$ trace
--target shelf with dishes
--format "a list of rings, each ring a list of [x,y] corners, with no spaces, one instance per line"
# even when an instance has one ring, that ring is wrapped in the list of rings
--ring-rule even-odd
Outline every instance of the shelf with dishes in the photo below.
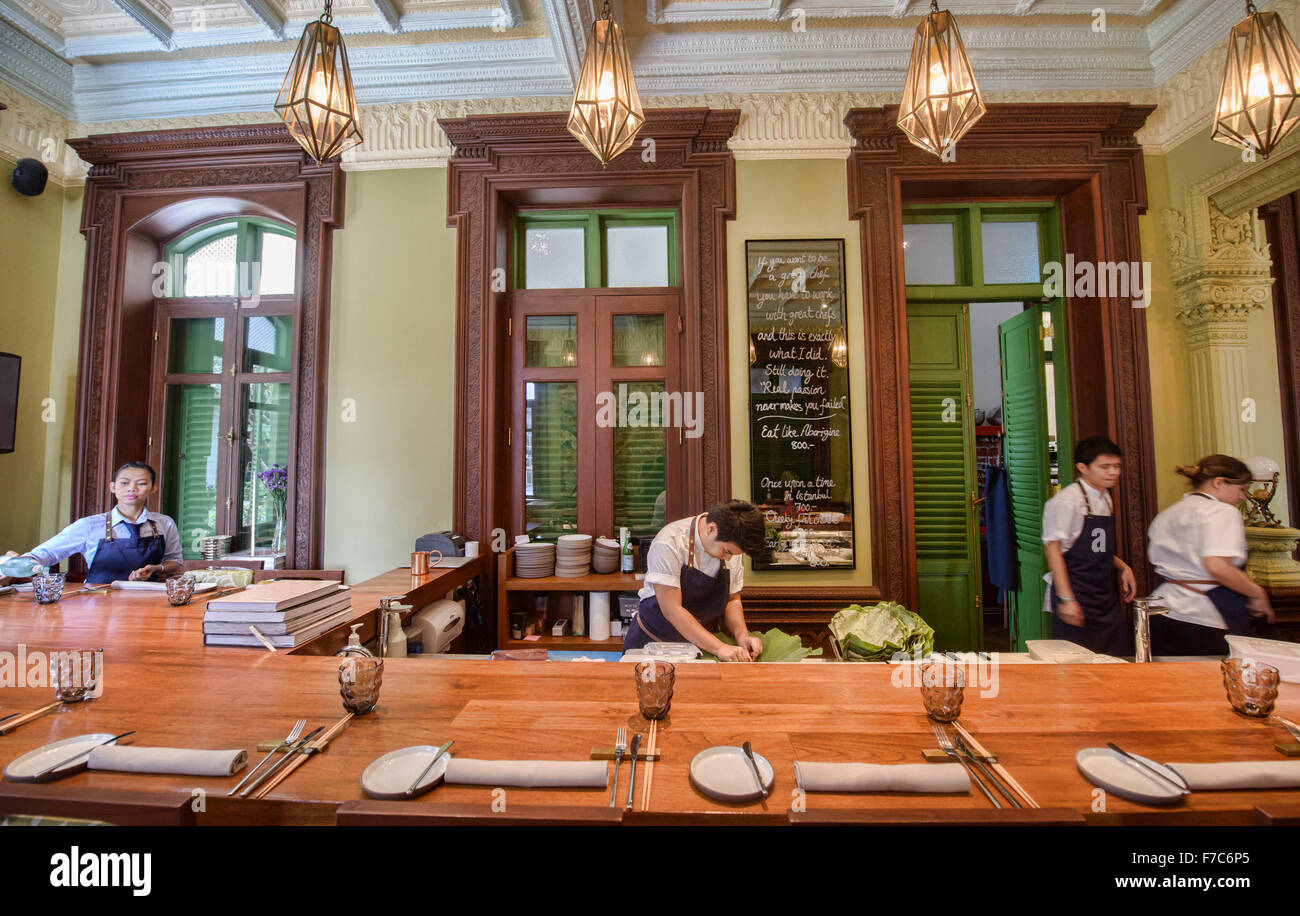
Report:
[[[497,647],[514,649],[533,648],[616,651],[622,648],[622,634],[603,640],[592,639],[587,628],[591,619],[593,594],[608,595],[610,621],[625,621],[623,607],[635,608],[636,594],[644,585],[642,573],[600,572],[589,571],[579,575],[518,575],[517,551],[523,544],[511,547],[497,557]],[[575,636],[571,631],[578,608],[582,611],[584,635]],[[552,631],[560,620],[566,632],[556,636]]]

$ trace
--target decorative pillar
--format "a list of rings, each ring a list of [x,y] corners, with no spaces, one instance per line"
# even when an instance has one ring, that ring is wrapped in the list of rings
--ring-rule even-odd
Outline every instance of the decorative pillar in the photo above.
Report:
[[[1162,215],[1171,252],[1171,266],[1178,316],[1185,327],[1189,352],[1188,395],[1192,410],[1194,444],[1197,455],[1219,453],[1248,457],[1254,454],[1253,422],[1246,421],[1250,409],[1247,366],[1248,320],[1251,312],[1263,308],[1270,294],[1270,265],[1264,227],[1251,209],[1235,217],[1225,216],[1207,196],[1188,201],[1193,209],[1190,221],[1181,211],[1165,210]]]

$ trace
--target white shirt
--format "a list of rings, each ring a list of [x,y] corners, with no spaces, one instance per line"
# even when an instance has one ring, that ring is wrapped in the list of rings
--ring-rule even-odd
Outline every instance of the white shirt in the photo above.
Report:
[[[1054,541],[1060,542],[1062,552],[1069,550],[1082,532],[1085,515],[1110,516],[1113,512],[1109,494],[1094,488],[1084,481],[1080,480],[1063,488],[1044,504],[1042,524],[1042,541],[1044,545]],[[1084,490],[1087,495],[1087,503],[1084,498]]]
[[[1085,515],[1109,516],[1114,513],[1109,494],[1093,487],[1084,481],[1079,480],[1063,488],[1044,504],[1042,524],[1042,541],[1044,545],[1059,541],[1063,553],[1071,548],[1082,532]],[[1043,613],[1052,613],[1051,601],[1053,580],[1050,570],[1043,577],[1048,586],[1044,593]],[[1086,490],[1087,498],[1086,503],[1083,490]]]
[[[656,584],[680,589],[680,569],[687,564],[689,551],[689,532],[694,516],[668,523],[659,531],[650,546],[647,556],[647,570],[644,580],[645,584],[638,594],[640,598],[653,597]],[[709,576],[716,576],[722,560],[705,552],[698,526],[695,537],[695,557],[694,568]],[[743,585],[743,558],[739,555],[727,559],[730,581],[729,594],[739,594]],[[708,523],[701,518],[700,527]]]
[[[1243,567],[1248,556],[1243,517],[1234,505],[1215,499],[1189,493],[1156,516],[1149,529],[1149,558],[1158,574],[1167,579],[1190,580],[1213,580],[1203,563],[1203,557],[1224,557],[1236,566]],[[1154,593],[1170,607],[1170,619],[1226,630],[1223,617],[1203,593],[1217,586],[1213,585],[1180,586],[1166,581]]]
[[[38,560],[41,565],[52,566],[78,553],[84,556],[88,569],[105,535],[105,512],[76,520],[56,535],[24,554]],[[182,562],[183,556],[177,525],[171,518],[160,513],[152,513],[142,507],[138,520],[140,536],[147,537],[156,533],[164,538],[164,556],[161,562],[173,561]],[[114,507],[112,514],[115,536],[122,539],[130,539],[130,532],[125,517]],[[153,527],[146,526],[146,521],[153,522]]]

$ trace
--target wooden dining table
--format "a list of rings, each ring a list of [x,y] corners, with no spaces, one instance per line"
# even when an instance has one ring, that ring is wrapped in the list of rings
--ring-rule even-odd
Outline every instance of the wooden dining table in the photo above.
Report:
[[[587,760],[595,747],[612,745],[618,727],[645,734],[630,663],[544,662],[423,657],[385,660],[379,706],[352,720],[323,753],[308,761],[262,800],[225,797],[243,774],[218,779],[89,770],[43,785],[0,782],[0,812],[57,813],[112,820],[114,810],[147,821],[148,804],[171,799],[182,823],[333,824],[352,809],[464,814],[484,820],[519,812],[554,811],[556,819],[608,806],[609,790],[442,785],[412,801],[366,804],[359,777],[368,763],[396,748],[455,740],[452,755],[491,760]],[[621,822],[783,824],[873,817],[923,823],[983,822],[993,809],[983,794],[801,793],[795,783],[794,762],[920,763],[937,743],[915,682],[895,664],[807,662],[794,664],[678,664],[670,712],[657,728],[658,752],[648,806],[643,804],[644,762],[638,766],[634,808]],[[258,743],[283,738],[299,717],[311,728],[333,724],[343,715],[335,656],[202,645],[202,601],[172,609],[161,592],[115,592],[39,606],[28,592],[0,596],[0,714],[37,709],[54,699],[52,687],[10,686],[18,652],[104,648],[104,691],[100,699],[67,705],[0,737],[0,766],[48,742],[76,735],[132,731],[135,746],[248,750],[251,763],[261,758]],[[1227,701],[1217,661],[1137,664],[998,663],[979,672],[966,689],[960,721],[998,759],[1042,808],[1090,823],[1245,824],[1259,820],[1257,809],[1293,811],[1300,790],[1198,791],[1172,808],[1137,804],[1097,790],[1075,767],[1077,751],[1110,743],[1164,763],[1286,759],[1274,746],[1291,741],[1286,732],[1235,712]],[[776,782],[768,799],[742,804],[718,802],[697,791],[689,777],[690,760],[703,749],[746,742],[773,764]],[[377,597],[423,586],[398,569],[353,589],[353,616],[373,615]],[[1300,720],[1300,685],[1283,683],[1276,706],[1279,713]],[[619,770],[619,807],[625,802],[630,766],[626,759]]]

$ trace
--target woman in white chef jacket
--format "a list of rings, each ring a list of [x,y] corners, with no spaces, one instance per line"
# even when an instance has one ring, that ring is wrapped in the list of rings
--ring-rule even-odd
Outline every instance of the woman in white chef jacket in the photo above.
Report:
[[[1149,559],[1164,582],[1154,593],[1170,608],[1168,615],[1153,616],[1149,625],[1153,655],[1228,655],[1225,634],[1246,635],[1251,615],[1271,622],[1275,619],[1266,591],[1243,573],[1247,552],[1243,518],[1238,509],[1252,476],[1247,466],[1237,458],[1215,454],[1203,458],[1197,465],[1179,467],[1176,472],[1190,479],[1194,489],[1157,516],[1149,528]]]

